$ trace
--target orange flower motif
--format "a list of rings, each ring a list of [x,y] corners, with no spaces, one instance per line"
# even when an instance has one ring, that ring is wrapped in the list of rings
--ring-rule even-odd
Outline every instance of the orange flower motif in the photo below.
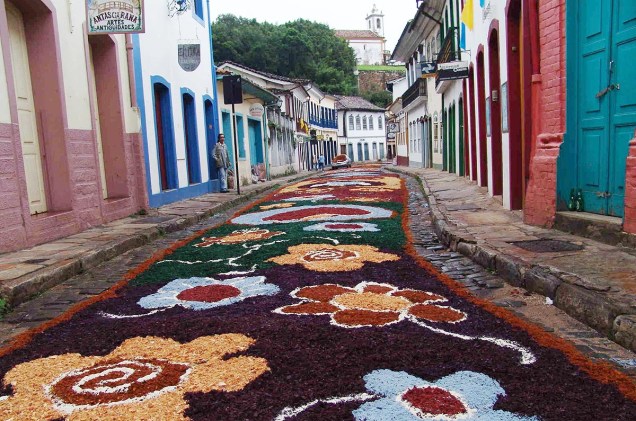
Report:
[[[321,272],[340,272],[357,270],[363,267],[366,262],[370,262],[379,263],[389,261],[395,261],[401,259],[397,255],[381,252],[376,247],[364,245],[341,245],[319,244],[303,244],[295,246],[289,247],[288,252],[290,254],[274,257],[267,260],[282,265],[287,265],[300,264],[309,270]]]
[[[43,358],[21,364],[10,370],[4,377],[4,383],[13,385],[13,395],[0,400],[0,419],[29,420],[55,419],[80,420],[113,420],[136,419],[159,420],[183,420],[188,419],[183,412],[189,407],[184,395],[190,393],[218,391],[227,392],[239,391],[269,369],[265,359],[248,356],[225,357],[249,348],[255,342],[251,338],[238,334],[225,334],[199,338],[183,345],[173,340],[154,337],[128,339],[108,355],[101,357],[67,354]]]
[[[285,208],[289,208],[294,206],[296,204],[294,203],[281,203],[277,204],[265,205],[259,207],[262,210],[267,210]]]
[[[389,284],[371,283],[363,282],[352,288],[331,284],[305,287],[294,290],[291,294],[292,297],[302,299],[300,303],[279,308],[274,311],[279,314],[312,315],[330,315],[332,324],[342,327],[350,328],[383,326],[399,322],[406,318],[415,318],[432,322],[457,323],[466,319],[466,314],[451,307],[432,304],[448,301],[445,297],[433,293],[410,289],[401,289]]]
[[[259,229],[255,228],[251,229],[237,230],[223,237],[206,237],[202,238],[202,242],[195,245],[195,247],[208,247],[214,244],[231,244],[244,243],[250,241],[254,241],[265,240],[277,236],[286,234],[283,232],[271,232],[266,229]]]

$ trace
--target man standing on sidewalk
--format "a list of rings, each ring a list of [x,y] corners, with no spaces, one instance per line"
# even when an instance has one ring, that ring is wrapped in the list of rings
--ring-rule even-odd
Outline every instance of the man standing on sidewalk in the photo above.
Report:
[[[220,182],[221,193],[228,193],[227,182],[227,169],[229,166],[229,159],[228,155],[227,148],[224,141],[224,134],[219,134],[217,143],[213,151],[213,155],[218,171]]]

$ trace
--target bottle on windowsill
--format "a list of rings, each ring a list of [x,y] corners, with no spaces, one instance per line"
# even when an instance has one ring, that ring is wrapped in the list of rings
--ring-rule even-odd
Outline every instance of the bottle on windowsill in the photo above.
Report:
[[[569,199],[567,206],[569,211],[575,211],[576,209],[576,189],[572,188],[574,189],[571,189]]]

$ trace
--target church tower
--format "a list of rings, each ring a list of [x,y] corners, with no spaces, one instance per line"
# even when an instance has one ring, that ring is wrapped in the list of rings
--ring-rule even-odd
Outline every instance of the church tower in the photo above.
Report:
[[[371,13],[366,17],[367,25],[367,29],[372,31],[381,37],[384,37],[384,16],[382,12],[378,10],[374,3]]]

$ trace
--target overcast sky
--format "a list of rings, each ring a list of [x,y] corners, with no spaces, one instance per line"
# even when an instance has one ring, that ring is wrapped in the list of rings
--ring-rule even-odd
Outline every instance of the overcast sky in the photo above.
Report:
[[[414,17],[416,10],[416,4],[415,0],[286,0],[228,0],[220,1],[210,1],[212,20],[216,20],[218,15],[228,13],[248,18],[253,18],[261,22],[266,21],[271,23],[280,24],[300,18],[325,24],[334,29],[367,29],[365,18],[371,11],[374,4],[384,15],[386,48],[392,52],[408,20]]]

